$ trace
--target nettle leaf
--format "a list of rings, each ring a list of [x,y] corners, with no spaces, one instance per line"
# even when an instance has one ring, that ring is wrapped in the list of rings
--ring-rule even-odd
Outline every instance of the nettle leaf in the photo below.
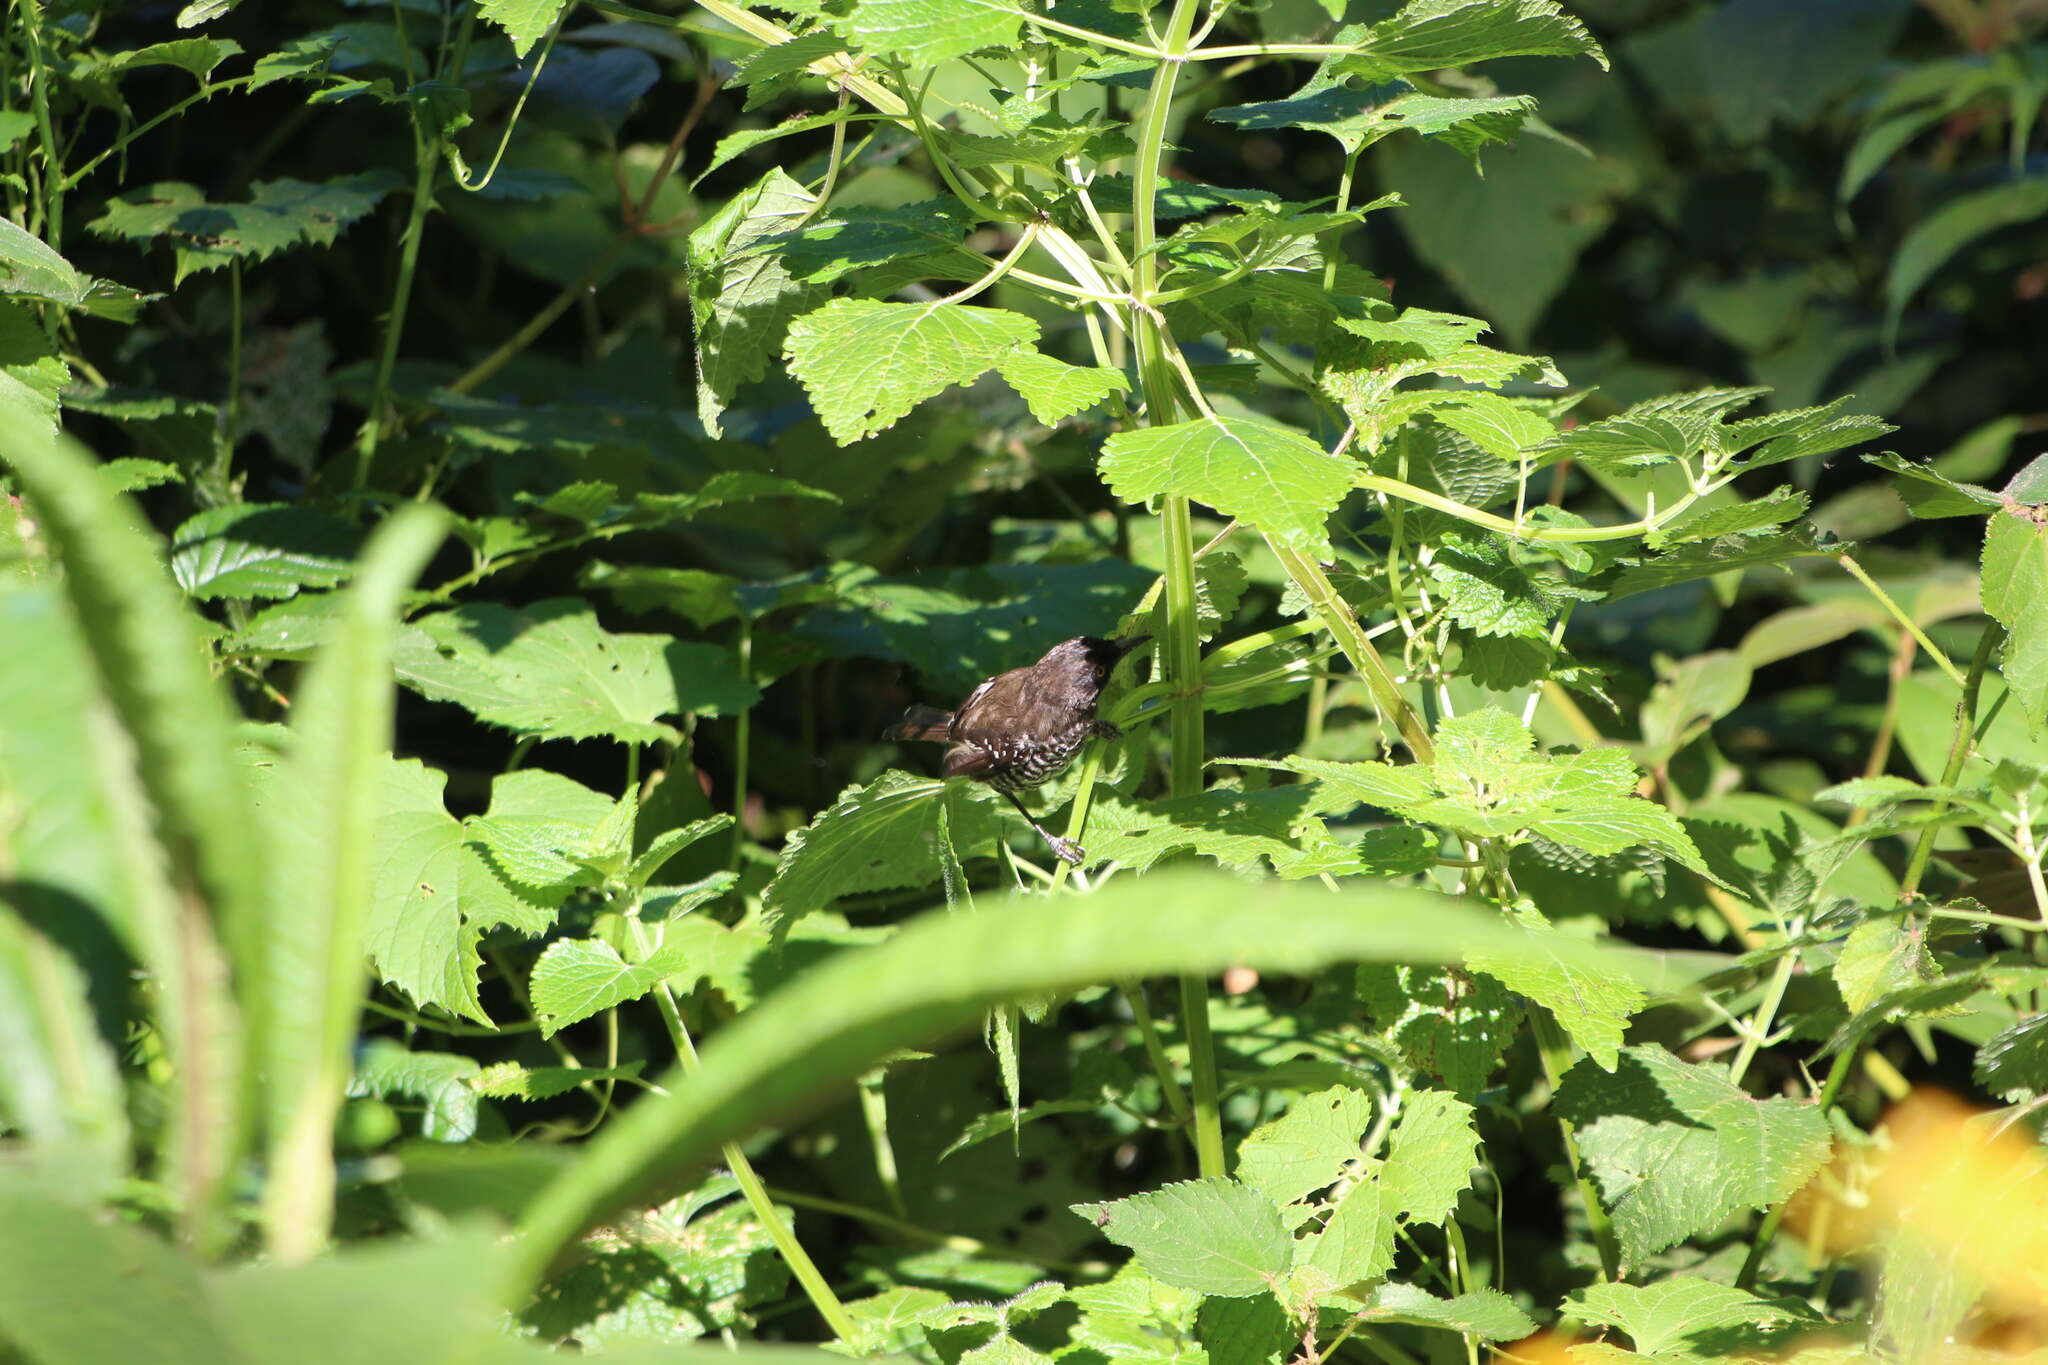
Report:
[[[1525,95],[1477,98],[1451,98],[1400,91],[1399,87],[1354,88],[1321,73],[1288,99],[1219,108],[1207,115],[1212,120],[1251,130],[1298,128],[1326,133],[1336,139],[1349,154],[1403,129],[1441,139],[1477,164],[1477,153],[1485,144],[1512,142],[1524,121],[1538,106],[1534,97]]]
[[[1447,1330],[1476,1337],[1487,1342],[1518,1340],[1537,1331],[1535,1322],[1501,1291],[1485,1287],[1445,1301],[1413,1285],[1390,1283],[1377,1286],[1357,1316],[1363,1321],[1397,1323]]]
[[[1688,518],[1677,526],[1661,528],[1645,539],[1652,549],[1737,535],[1748,535],[1784,524],[1802,515],[1810,502],[1805,492],[1789,487],[1780,487],[1759,498],[1727,506],[1709,509]]]
[[[2009,1026],[1982,1044],[1977,1053],[1973,1070],[1976,1081],[1991,1093],[2007,1099],[2048,1092],[2048,1014],[2038,1014]]]
[[[646,1065],[643,1059],[636,1059],[611,1068],[536,1067],[528,1068],[509,1060],[486,1066],[465,1080],[482,1097],[537,1102],[554,1098],[588,1083],[637,1078]]]
[[[1930,519],[1970,515],[1985,515],[2004,504],[2004,499],[1997,493],[1982,487],[1950,478],[1931,463],[1917,463],[1891,453],[1863,457],[1866,462],[1901,476],[1903,481],[1892,485],[1915,518]]]
[[[1712,1229],[1743,1209],[1760,1210],[1786,1199],[1807,1182],[1827,1159],[1832,1144],[1828,1124],[1815,1103],[1781,1098],[1757,1100],[1733,1084],[1719,1066],[1688,1064],[1657,1047],[1629,1048],[1611,1073],[1581,1062],[1566,1075],[1555,1098],[1556,1111],[1574,1125],[1581,1154],[1597,1180],[1613,1220],[1626,1267],[1637,1266],[1654,1253]]]
[[[1393,1263],[1397,1226],[1381,1185],[1368,1179],[1349,1187],[1319,1231],[1296,1243],[1297,1283],[1313,1292],[1320,1287],[1339,1290],[1385,1275]]]
[[[2001,667],[2009,687],[2037,732],[2048,722],[2048,508],[2013,503],[1990,516],[1982,556],[1981,592],[1984,610],[2007,629],[2001,653]]]
[[[1841,946],[1831,974],[1845,1004],[1853,1014],[1862,1014],[1894,994],[1934,982],[1942,976],[1927,945],[1925,929],[1891,917],[1877,917],[1858,925]]]
[[[1439,1225],[1454,1211],[1459,1194],[1471,1184],[1471,1172],[1478,1160],[1479,1139],[1474,1128],[1474,1108],[1446,1091],[1418,1090],[1408,1094],[1393,1129],[1379,1181],[1389,1212],[1411,1224]]]
[[[56,429],[59,409],[58,393],[70,380],[70,368],[57,354],[51,339],[25,307],[0,299],[0,418],[23,424],[23,428],[51,432]]]
[[[688,246],[688,280],[698,357],[698,413],[708,432],[719,436],[721,415],[743,384],[763,379],[769,361],[782,346],[790,321],[816,306],[826,290],[795,280],[778,254],[758,249],[811,211],[817,199],[778,167],[690,234]]]
[[[679,734],[662,716],[738,714],[758,700],[758,688],[740,676],[730,653],[719,647],[660,635],[614,634],[599,626],[593,609],[582,599],[552,599],[518,610],[490,603],[472,604],[420,618],[401,633],[393,654],[398,679],[431,700],[456,702],[482,721],[540,739],[610,738],[635,743],[678,740]]]
[[[1115,495],[1130,503],[1165,495],[1185,496],[1249,524],[1286,547],[1329,559],[1325,522],[1351,488],[1352,463],[1331,455],[1305,434],[1280,425],[1250,418],[1217,416],[1173,425],[1118,432],[1106,441],[1099,469]]]
[[[157,66],[172,66],[186,71],[202,83],[219,63],[243,51],[239,44],[228,39],[188,38],[158,43],[90,60],[76,76],[88,80],[104,75],[116,76],[134,69]]]
[[[594,939],[560,939],[550,945],[535,963],[530,980],[531,1002],[543,1036],[548,1038],[563,1028],[651,992],[655,986],[684,965],[682,950],[672,946],[661,948],[643,962],[628,964],[609,943]]]
[[[420,1120],[421,1136],[429,1141],[466,1142],[476,1136],[481,1097],[470,1082],[482,1069],[474,1059],[456,1054],[410,1051],[394,1039],[376,1038],[365,1043],[356,1057],[355,1070],[348,1091],[349,1097],[384,1099],[395,1097],[419,1101],[426,1106]]]
[[[1288,1272],[1295,1246],[1274,1205],[1261,1193],[1234,1180],[1214,1177],[1177,1184],[1112,1202],[1072,1205],[1073,1211],[1095,1223],[1106,1238],[1133,1251],[1140,1265],[1152,1276],[1170,1286],[1219,1297],[1240,1298],[1268,1291]]]
[[[1599,583],[1609,601],[1735,570],[1782,565],[1803,557],[1825,557],[1840,553],[1841,545],[1822,543],[1813,527],[1803,522],[1771,534],[1734,535],[1687,543],[1660,555],[1624,565]]]
[[[1676,1276],[1645,1285],[1599,1284],[1571,1292],[1567,1300],[1572,1316],[1590,1325],[1615,1328],[1628,1334],[1638,1356],[1675,1360],[1714,1359],[1768,1353],[1775,1328],[1821,1325],[1810,1309],[1794,1299],[1766,1299],[1733,1286],[1691,1276]]]
[[[38,299],[120,322],[133,322],[147,296],[78,271],[56,251],[12,221],[0,217],[0,294]]]
[[[1122,372],[1109,368],[1075,366],[1034,350],[1016,350],[998,362],[998,373],[1024,398],[1035,420],[1050,425],[1107,401],[1112,394],[1128,392],[1129,384]]]
[[[1237,1178],[1267,1196],[1277,1207],[1292,1204],[1332,1184],[1344,1175],[1348,1165],[1362,1158],[1361,1143],[1374,1115],[1375,1101],[1369,1093],[1353,1087],[1341,1086],[1297,1098],[1284,1116],[1262,1125],[1244,1138],[1238,1149]]]
[[[792,373],[801,381],[831,436],[843,446],[887,428],[919,404],[951,386],[969,384],[1018,349],[1030,346],[1040,333],[1036,321],[1008,310],[942,303],[893,303],[856,299],[839,299],[791,323],[784,350]]]
[[[442,799],[446,775],[410,760],[387,763],[371,855],[374,874],[372,909],[365,945],[382,978],[406,991],[415,1001],[489,1024],[475,993],[482,930],[502,924],[530,934],[543,933],[552,922],[559,898],[515,889],[495,872],[470,834],[448,811]]]
[[[1013,48],[1021,27],[1021,14],[1013,7],[980,0],[860,0],[851,20],[851,32],[860,51],[900,59],[911,67],[929,67],[988,48]]]
[[[141,243],[167,237],[176,246],[176,284],[196,273],[217,269],[236,259],[259,260],[299,244],[331,245],[338,235],[363,217],[402,182],[388,170],[360,173],[319,184],[290,179],[255,183],[248,204],[208,203],[199,188],[180,182],[161,182],[112,199],[103,215],[88,226],[99,235]]]
[[[1112,860],[1131,871],[1144,871],[1168,855],[1185,849],[1215,860],[1222,866],[1245,870],[1259,869],[1264,861],[1283,863],[1301,851],[1295,832],[1311,821],[1318,794],[1306,783],[1254,792],[1242,792],[1219,787],[1189,796],[1133,802],[1099,790],[1084,837],[1088,865],[1094,868]]]
[[[1557,434],[1555,423],[1533,407],[1488,393],[1456,393],[1445,395],[1446,401],[1429,409],[1433,419],[1463,434],[1488,453],[1504,460],[1516,461]]]
[[[809,284],[824,285],[855,271],[878,266],[900,258],[927,256],[950,251],[960,246],[973,223],[955,200],[934,200],[904,205],[850,207],[763,241],[755,250],[778,254],[792,276]]]
[[[1527,565],[1518,561],[1518,548],[1504,536],[1475,532],[1449,532],[1440,539],[1437,552],[1427,567],[1428,576],[1440,591],[1446,610],[1454,622],[1478,635],[1548,640],[1551,623],[1568,602],[1600,599],[1600,593],[1572,586],[1546,571],[1548,564]]]
[[[1454,1093],[1470,1098],[1483,1088],[1519,1032],[1523,1012],[1506,988],[1488,976],[1441,968],[1369,964],[1359,967],[1356,978],[1359,1003],[1380,1033],[1397,1047],[1415,1068],[1444,1082]]]
[[[1394,16],[1366,29],[1361,36],[1337,39],[1350,44],[1352,52],[1332,62],[1333,69],[1379,82],[1412,72],[1424,72],[1510,56],[1591,56],[1605,69],[1608,59],[1582,23],[1549,0],[1412,0]]]
[[[1523,922],[1529,937],[1527,949],[1513,954],[1490,954],[1468,958],[1467,967],[1497,980],[1511,990],[1548,1009],[1595,1066],[1614,1070],[1629,1019],[1647,1005],[1647,995],[1633,982],[1613,974],[1589,971],[1556,955],[1553,946],[1562,936],[1550,926]]]
[[[184,522],[171,538],[170,571],[187,594],[202,600],[294,597],[300,590],[333,588],[350,577],[362,538],[361,532],[347,523],[307,507],[283,504],[238,504],[207,509]]]
[[[515,54],[523,61],[531,50],[557,22],[568,4],[568,0],[479,0],[478,9],[483,16],[504,30],[512,42]]]
[[[597,879],[576,856],[616,812],[614,800],[567,777],[542,769],[528,767],[493,778],[490,808],[485,814],[470,817],[464,824],[470,835],[486,850],[495,869],[515,884],[534,888],[594,884]]]
[[[774,878],[762,893],[764,921],[780,935],[794,918],[825,908],[840,897],[872,891],[925,886],[939,881],[943,864],[939,848],[941,804],[947,803],[946,824],[958,862],[993,851],[1004,821],[986,789],[967,784],[930,780],[892,769],[865,786],[850,786],[808,826],[792,833],[781,854]]]

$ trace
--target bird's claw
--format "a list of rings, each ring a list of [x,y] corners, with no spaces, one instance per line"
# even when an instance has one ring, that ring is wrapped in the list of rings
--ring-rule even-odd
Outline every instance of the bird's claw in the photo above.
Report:
[[[1123,733],[1120,727],[1108,721],[1097,720],[1092,723],[1092,732],[1095,736],[1104,740],[1113,742],[1122,738]]]
[[[1061,861],[1076,867],[1082,865],[1086,858],[1085,850],[1073,840],[1059,837],[1049,837],[1048,842],[1052,850]]]

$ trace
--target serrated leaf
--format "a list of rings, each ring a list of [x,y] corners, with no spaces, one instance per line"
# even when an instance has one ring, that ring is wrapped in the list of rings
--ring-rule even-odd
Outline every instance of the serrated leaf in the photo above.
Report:
[[[38,299],[122,322],[132,322],[146,298],[142,294],[77,271],[62,255],[12,221],[0,217],[0,293]]]
[[[1609,601],[1735,570],[1784,565],[1798,558],[1833,555],[1837,548],[1820,543],[1811,527],[1801,522],[1786,530],[1772,534],[1732,536],[1686,544],[1660,555],[1621,568],[1604,583]]]
[[[1314,1271],[1333,1287],[1341,1289],[1383,1276],[1393,1265],[1397,1229],[1386,1191],[1377,1181],[1361,1181],[1346,1191],[1320,1231],[1296,1244],[1295,1263]]]
[[[170,564],[172,574],[189,595],[202,600],[293,597],[303,589],[333,588],[350,576],[362,534],[347,523],[307,507],[284,504],[232,504],[209,509],[183,522],[171,539]]]
[[[1106,1238],[1133,1251],[1144,1270],[1167,1285],[1220,1297],[1245,1297],[1267,1291],[1287,1273],[1295,1247],[1272,1204],[1264,1195],[1234,1180],[1214,1177],[1170,1185],[1158,1190],[1107,1203],[1073,1205],[1073,1211],[1095,1223]]]
[[[516,55],[523,61],[531,50],[555,24],[567,6],[569,0],[478,0],[478,10],[484,17],[503,29],[511,40]]]
[[[2007,1027],[1982,1044],[1978,1051],[1973,1068],[1976,1081],[1990,1092],[2004,1098],[2048,1092],[2048,1013],[2021,1020]]]
[[[484,602],[422,617],[401,635],[393,657],[401,683],[433,700],[456,702],[485,722],[543,739],[608,737],[627,742],[674,741],[679,733],[660,716],[737,714],[758,699],[758,688],[739,676],[731,656],[721,648],[660,635],[615,634],[601,629],[589,604],[579,599],[552,599],[518,610]]]
[[[1284,1115],[1261,1126],[1245,1137],[1238,1147],[1237,1178],[1267,1196],[1277,1207],[1295,1202],[1334,1183],[1362,1155],[1360,1143],[1373,1117],[1375,1103],[1371,1094],[1353,1087],[1341,1086],[1297,1098]]]
[[[812,308],[827,291],[795,280],[776,253],[758,250],[762,243],[800,221],[816,204],[815,196],[777,167],[690,234],[688,280],[697,351],[699,418],[714,437],[720,433],[719,418],[743,384],[759,380],[784,341],[789,321]]]
[[[1982,556],[1981,593],[1984,610],[2007,629],[2001,652],[2001,667],[2013,696],[2020,702],[2036,734],[2048,723],[2048,510],[2015,502],[1990,516]]]
[[[389,172],[377,170],[317,183],[289,179],[254,183],[248,203],[209,203],[197,187],[180,182],[161,182],[115,197],[89,229],[103,236],[138,242],[167,238],[176,246],[176,284],[199,272],[218,269],[237,259],[259,260],[299,244],[329,245],[350,226],[368,214],[400,182]]]
[[[905,257],[923,257],[948,252],[960,245],[972,224],[953,200],[946,199],[887,206],[852,206],[765,240],[757,249],[778,255],[792,277],[814,285],[828,284],[858,270],[871,269]]]
[[[861,0],[853,15],[850,27],[860,51],[900,59],[913,68],[931,67],[985,48],[1008,48],[1015,45],[1022,20],[1016,8],[980,0]]]
[[[783,850],[773,879],[762,894],[765,923],[780,934],[795,917],[825,908],[840,897],[870,891],[930,885],[940,879],[942,865],[938,847],[940,802],[953,803],[946,823],[960,862],[988,850],[1001,833],[1002,815],[993,808],[985,792],[961,783],[949,784],[891,770],[868,784],[850,786],[807,827],[793,833]]]
[[[1472,1168],[1477,1164],[1479,1140],[1473,1125],[1473,1106],[1447,1092],[1431,1090],[1410,1091],[1394,1125],[1379,1182],[1390,1214],[1411,1223],[1438,1225],[1454,1211],[1459,1194],[1470,1185]]]
[[[1328,559],[1327,518],[1350,489],[1353,467],[1296,430],[1257,419],[1219,416],[1178,424],[1119,432],[1106,441],[1099,471],[1114,493],[1127,502],[1142,502],[1159,495],[1185,496],[1250,525],[1286,547]]]
[[[568,777],[541,769],[522,769],[494,778],[489,811],[464,822],[468,834],[488,852],[494,869],[516,884],[534,888],[594,883],[596,879],[575,856],[614,812],[615,802]]]
[[[628,964],[610,944],[600,939],[562,939],[552,942],[534,965],[530,981],[532,1004],[544,1038],[572,1024],[645,995],[682,965],[681,954],[671,947],[662,948],[643,962]]]
[[[1549,0],[1412,0],[1392,17],[1374,25],[1353,42],[1350,53],[1332,61],[1333,69],[1381,82],[1405,74],[1512,56],[1591,56],[1605,69],[1608,59],[1582,23]]]
[[[1950,478],[1933,464],[1909,461],[1895,454],[1888,453],[1864,457],[1866,462],[1900,475],[1903,481],[1893,486],[1914,517],[1928,519],[1970,515],[1984,515],[2004,504],[2000,495],[1977,485]]]
[[[1792,1195],[1822,1166],[1831,1150],[1830,1130],[1816,1103],[1777,1098],[1759,1101],[1735,1086],[1718,1066],[1687,1064],[1657,1047],[1628,1048],[1610,1074],[1583,1062],[1566,1075],[1555,1098],[1556,1111],[1574,1125],[1581,1156],[1596,1179],[1613,1221],[1625,1266],[1635,1266],[1662,1249],[1715,1228],[1741,1209],[1763,1209]]]
[[[1036,341],[1039,325],[1023,315],[999,309],[942,303],[897,303],[841,298],[791,323],[784,349],[792,372],[805,388],[828,431],[843,446],[891,426],[920,403],[952,386],[970,383],[1013,352]]]
[[[1873,918],[1855,927],[1839,952],[1831,975],[1851,1014],[1862,1014],[1892,994],[1937,980],[1940,974],[1926,945],[1925,931],[1894,918]]]
[[[1564,606],[1573,601],[1597,598],[1597,594],[1570,585],[1547,572],[1548,565],[1520,563],[1515,546],[1504,537],[1478,533],[1445,533],[1426,571],[1443,598],[1447,612],[1457,624],[1481,636],[1548,639],[1550,625]]]
[[[740,62],[729,84],[742,87],[803,71],[813,63],[849,50],[843,38],[829,29],[820,28],[791,39],[762,48]],[[827,123],[841,120],[845,115],[823,115]],[[718,152],[722,153],[729,138],[720,142]]]
[[[1556,436],[1555,424],[1537,411],[1493,394],[1472,393],[1459,396],[1456,401],[1431,409],[1435,420],[1465,435],[1482,449],[1502,460],[1517,461],[1533,449]]]
[[[55,431],[59,408],[58,393],[70,380],[70,368],[57,354],[49,336],[23,306],[0,299],[0,418],[20,425],[24,430]]]
[[[1402,1323],[1457,1332],[1490,1342],[1518,1340],[1536,1332],[1536,1324],[1501,1291],[1489,1288],[1475,1290],[1445,1301],[1416,1286],[1390,1283],[1377,1286],[1358,1316],[1365,1321]]]
[[[484,928],[503,923],[537,935],[552,923],[554,908],[543,897],[522,895],[496,875],[466,831],[443,805],[444,775],[412,760],[387,764],[373,842],[374,896],[364,945],[380,975],[419,1002],[488,1024],[477,996],[478,941]]]
[[[1357,970],[1358,999],[1374,1025],[1417,1069],[1439,1079],[1459,1095],[1469,1098],[1482,1089],[1519,1031],[1522,1011],[1505,988],[1487,976],[1436,968],[1365,966]]]
[[[357,1056],[355,1074],[348,1092],[351,1097],[385,1098],[400,1097],[421,1101],[426,1107],[421,1119],[421,1135],[430,1141],[465,1142],[476,1135],[480,1096],[467,1082],[481,1070],[475,1059],[455,1054],[411,1051],[389,1037],[369,1040]]]
[[[1111,394],[1128,392],[1128,382],[1121,372],[1108,368],[1075,366],[1034,350],[1017,350],[1000,360],[997,371],[1025,400],[1035,420],[1049,425],[1084,411],[1106,400]]]
[[[1632,981],[1587,970],[1556,955],[1552,949],[1558,930],[1524,925],[1529,937],[1527,951],[1511,955],[1489,954],[1469,958],[1467,965],[1550,1010],[1564,1029],[1597,1067],[1614,1070],[1629,1019],[1647,1005],[1647,995]]]
[[[1762,497],[1745,502],[1711,509],[1690,518],[1674,528],[1663,529],[1649,538],[1652,548],[1712,539],[1724,536],[1749,534],[1783,524],[1803,514],[1810,501],[1803,491],[1781,486]]]
[[[1567,1299],[1572,1316],[1590,1325],[1615,1328],[1627,1333],[1638,1355],[1679,1362],[1722,1358],[1739,1352],[1744,1359],[1769,1344],[1754,1331],[1789,1322],[1813,1322],[1812,1312],[1796,1300],[1769,1300],[1733,1286],[1691,1276],[1677,1276],[1643,1285],[1601,1284],[1574,1291]]]
[[[1314,794],[1305,785],[1248,793],[1219,788],[1184,797],[1135,802],[1098,792],[1085,837],[1087,864],[1094,868],[1112,860],[1131,871],[1144,871],[1172,853],[1185,849],[1229,867],[1248,870],[1295,855],[1300,849],[1292,833],[1306,816]]]
[[[635,1059],[612,1068],[527,1067],[508,1061],[493,1064],[468,1077],[465,1082],[482,1097],[537,1102],[551,1099],[588,1083],[636,1078],[646,1065],[642,1059]]]

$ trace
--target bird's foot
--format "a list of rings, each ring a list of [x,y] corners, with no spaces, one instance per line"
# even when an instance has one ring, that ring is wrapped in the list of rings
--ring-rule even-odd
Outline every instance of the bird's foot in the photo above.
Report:
[[[1121,739],[1123,734],[1121,728],[1113,723],[1099,719],[1092,722],[1091,731],[1093,735],[1106,741],[1115,741]]]
[[[1070,839],[1047,835],[1047,841],[1052,850],[1060,860],[1070,865],[1078,867],[1085,861],[1086,853],[1082,846]]]

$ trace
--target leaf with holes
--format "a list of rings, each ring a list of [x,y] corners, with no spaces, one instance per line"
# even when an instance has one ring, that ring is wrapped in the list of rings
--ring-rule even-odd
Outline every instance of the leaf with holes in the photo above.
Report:
[[[1234,1180],[1214,1177],[1184,1182],[1112,1202],[1074,1205],[1073,1211],[1095,1223],[1109,1240],[1132,1250],[1146,1271],[1168,1285],[1218,1297],[1246,1297],[1267,1291],[1288,1272],[1295,1246],[1267,1196]]]

